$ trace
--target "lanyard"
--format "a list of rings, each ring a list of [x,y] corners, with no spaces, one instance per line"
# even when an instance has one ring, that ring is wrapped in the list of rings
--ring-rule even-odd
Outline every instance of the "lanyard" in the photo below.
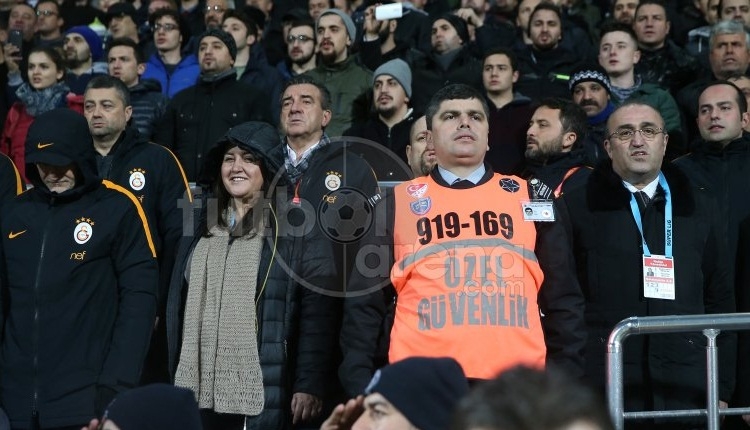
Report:
[[[672,205],[670,189],[664,176],[660,171],[659,178],[659,184],[665,192],[665,220],[664,224],[665,232],[665,257],[672,258],[673,230]],[[637,203],[635,199],[635,195],[631,193],[630,205],[632,213],[641,236],[642,240],[644,255],[650,256],[651,254],[648,247],[643,233],[643,229],[640,211]]]
[[[574,174],[581,168],[581,166],[577,166],[568,170],[562,179],[560,183],[553,192],[554,197],[556,198],[560,196],[562,192],[562,188],[566,180],[568,179]]]

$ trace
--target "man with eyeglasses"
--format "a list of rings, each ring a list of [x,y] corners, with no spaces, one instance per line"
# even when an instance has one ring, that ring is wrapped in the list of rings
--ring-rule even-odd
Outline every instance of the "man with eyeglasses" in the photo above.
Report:
[[[606,348],[609,334],[618,322],[631,316],[684,315],[734,312],[735,302],[724,241],[721,215],[715,209],[710,191],[693,187],[685,174],[671,165],[661,167],[669,139],[660,112],[640,101],[630,101],[618,107],[608,119],[604,146],[611,159],[598,165],[592,172],[586,185],[563,194],[556,202],[561,221],[568,232],[569,250],[586,300],[585,321],[587,329],[586,374],[589,381],[604,391],[606,372]],[[630,339],[624,347],[625,411],[690,409],[705,407],[705,337],[699,333],[641,336]],[[720,400],[728,401],[733,385],[736,340],[732,333],[722,333],[718,338],[719,350]],[[632,428],[665,429],[705,428],[705,419],[686,419],[665,423],[639,422]]]
[[[208,0],[205,7],[204,22],[206,30],[221,28],[225,11],[230,10],[226,0]]]
[[[195,84],[200,74],[200,67],[195,54],[182,55],[181,49],[186,41],[187,35],[185,29],[181,27],[180,15],[177,11],[170,9],[160,9],[153,13],[149,19],[150,25],[153,29],[153,35],[156,52],[149,57],[142,79],[153,79],[160,82],[162,93],[171,98],[180,91]]]
[[[64,21],[60,14],[60,7],[56,0],[40,0],[36,6],[37,23],[36,28],[36,37],[35,46],[49,46],[62,48],[63,42],[62,28],[64,24]]]
[[[310,71],[316,67],[316,41],[314,29],[315,25],[313,20],[309,18],[300,18],[291,21],[290,28],[286,40],[287,55],[285,60],[277,65],[277,70],[279,70],[286,82],[294,77]]]

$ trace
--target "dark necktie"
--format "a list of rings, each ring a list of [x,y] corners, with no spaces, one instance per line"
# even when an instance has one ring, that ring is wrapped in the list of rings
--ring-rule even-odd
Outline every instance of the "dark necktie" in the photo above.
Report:
[[[635,198],[639,208],[641,215],[643,215],[651,199],[650,198],[644,191],[638,191],[633,194],[635,194]]]
[[[468,180],[464,179],[457,179],[451,184],[451,188],[462,189],[466,189],[471,188],[476,185],[475,184]]]

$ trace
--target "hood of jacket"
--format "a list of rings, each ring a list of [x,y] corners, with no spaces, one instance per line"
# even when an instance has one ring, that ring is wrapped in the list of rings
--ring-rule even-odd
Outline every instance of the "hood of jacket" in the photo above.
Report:
[[[81,115],[67,108],[58,108],[38,116],[30,126],[25,143],[26,174],[28,178],[37,189],[50,196],[75,197],[100,184],[101,180],[97,175],[96,154],[86,119]],[[36,163],[42,163],[57,166],[75,165],[76,175],[76,184],[74,188],[59,194],[50,192],[43,182],[36,167]]]

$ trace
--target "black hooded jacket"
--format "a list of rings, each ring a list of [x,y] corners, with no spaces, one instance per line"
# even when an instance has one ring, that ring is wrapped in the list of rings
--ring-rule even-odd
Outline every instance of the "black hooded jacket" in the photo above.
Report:
[[[247,418],[247,429],[282,430],[291,428],[291,398],[294,393],[305,393],[323,398],[329,388],[329,376],[333,371],[334,363],[332,357],[336,339],[333,335],[335,323],[330,298],[302,285],[328,285],[332,275],[330,248],[323,243],[291,233],[285,224],[283,209],[276,207],[276,199],[271,191],[262,205],[253,210],[264,210],[265,238],[257,271],[258,285],[255,303],[247,303],[255,308],[260,365],[262,370],[265,400],[264,411],[257,416]],[[213,196],[210,192],[225,150],[233,143],[261,157],[264,175],[272,176],[278,168],[276,161],[266,156],[271,145],[278,142],[278,136],[270,125],[254,122],[236,126],[208,153],[200,182],[205,188],[206,192],[196,196],[192,221],[193,230],[185,234],[179,244],[170,286],[166,317],[170,372],[173,378],[179,362],[184,320],[184,307],[190,286],[186,277],[195,247],[208,231],[208,207]],[[264,178],[264,183],[275,185],[272,177]]]
[[[96,155],[97,161],[98,176],[111,181],[125,188],[138,198],[147,216],[152,232],[159,258],[160,272],[159,309],[162,310],[166,299],[166,293],[178,243],[183,233],[183,208],[192,199],[187,179],[182,168],[174,154],[167,149],[157,144],[151,143],[133,126],[127,126],[107,156]]]
[[[99,414],[116,392],[131,388],[138,383],[155,316],[158,273],[154,246],[144,212],[136,198],[124,189],[97,177],[93,145],[85,118],[72,111],[60,108],[39,116],[31,126],[26,143],[28,177],[35,186],[5,206],[0,217],[2,236],[0,259],[2,278],[2,359],[0,363],[0,401],[14,428],[30,428],[35,416],[43,427],[80,426]],[[71,165],[75,175],[75,187],[59,194],[48,190],[33,162],[62,166]]]

